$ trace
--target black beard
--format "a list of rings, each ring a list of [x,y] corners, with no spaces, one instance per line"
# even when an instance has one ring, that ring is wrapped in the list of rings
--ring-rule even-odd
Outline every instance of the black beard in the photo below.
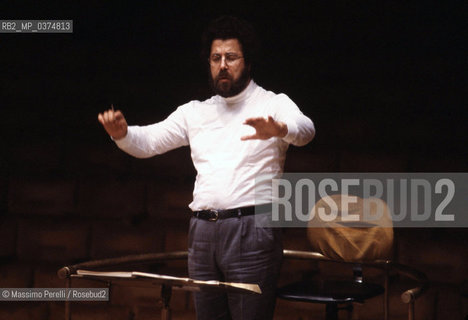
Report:
[[[215,94],[219,95],[225,98],[234,96],[238,94],[244,90],[247,86],[249,82],[250,78],[250,74],[248,68],[244,67],[240,76],[235,82],[227,71],[220,71],[214,80],[210,73],[210,85]],[[230,80],[229,82],[220,82],[220,78],[226,78]]]

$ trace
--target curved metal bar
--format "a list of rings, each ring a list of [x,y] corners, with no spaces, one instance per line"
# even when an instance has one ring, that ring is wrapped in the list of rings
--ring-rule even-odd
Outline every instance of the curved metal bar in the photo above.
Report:
[[[128,265],[137,264],[143,264],[159,262],[163,261],[172,260],[186,259],[188,255],[187,251],[175,251],[177,252],[159,253],[151,253],[147,254],[131,255],[122,257],[88,261],[81,263],[69,266],[65,266],[58,270],[57,274],[59,278],[64,279],[68,278],[71,274],[76,274],[76,270],[82,268],[88,268],[95,269],[111,267]]]
[[[322,254],[317,252],[308,251],[290,250],[285,249],[284,251],[283,249],[283,255],[285,258],[298,259],[310,260],[325,261],[333,261],[332,259],[328,258]]]
[[[420,296],[425,292],[428,286],[428,279],[426,275],[422,272],[412,267],[405,265],[397,263],[391,263],[391,268],[398,271],[398,273],[402,274],[412,279],[417,281],[423,285],[410,289],[409,289],[402,293],[401,298],[402,302],[407,304],[412,303]]]
[[[309,251],[291,250],[283,250],[284,257],[294,259],[304,259],[322,261],[327,261],[340,263],[355,264],[359,264],[371,266],[376,267],[385,268],[392,263],[390,260],[383,260],[361,261],[355,261],[335,260],[327,257],[320,253],[316,252]]]

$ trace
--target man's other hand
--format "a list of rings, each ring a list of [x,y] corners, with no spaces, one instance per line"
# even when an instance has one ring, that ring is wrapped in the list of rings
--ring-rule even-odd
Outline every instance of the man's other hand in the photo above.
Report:
[[[272,137],[278,137],[283,138],[288,132],[287,126],[284,122],[276,121],[269,115],[268,119],[263,117],[249,118],[244,121],[244,124],[251,126],[256,130],[256,134],[241,137],[241,140],[245,140],[258,139],[264,140],[268,139]]]
[[[128,125],[123,115],[120,110],[114,110],[112,105],[112,108],[102,113],[98,113],[98,121],[102,124],[104,128],[107,132],[114,140],[118,140],[124,138],[127,133],[127,129]]]

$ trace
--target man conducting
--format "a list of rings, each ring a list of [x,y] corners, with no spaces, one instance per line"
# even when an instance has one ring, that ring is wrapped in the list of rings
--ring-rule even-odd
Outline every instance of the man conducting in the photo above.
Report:
[[[189,230],[188,266],[190,278],[202,280],[215,280],[258,284],[262,291],[261,295],[248,295],[236,293],[200,292],[195,294],[195,306],[198,319],[272,319],[275,305],[275,289],[282,258],[281,229],[256,226],[255,214],[269,217],[264,212],[270,210],[268,204],[271,200],[271,185],[258,186],[260,176],[280,177],[288,144],[302,146],[311,141],[315,133],[313,124],[286,95],[270,92],[257,85],[251,77],[251,69],[257,46],[253,29],[246,21],[233,17],[222,17],[213,21],[204,33],[202,51],[208,62],[211,85],[215,95],[206,101],[191,101],[179,107],[166,119],[156,124],[145,126],[128,126],[121,111],[110,109],[98,115],[98,120],[120,148],[131,155],[140,158],[151,157],[188,144],[191,149],[191,157],[197,172],[192,201],[189,206],[193,213]]]

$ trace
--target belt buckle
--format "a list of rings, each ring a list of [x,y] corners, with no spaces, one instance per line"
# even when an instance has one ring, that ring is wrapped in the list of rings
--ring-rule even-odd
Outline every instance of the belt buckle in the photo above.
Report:
[[[210,210],[210,214],[214,214],[216,216],[212,217],[211,217],[207,220],[210,221],[214,222],[218,220],[219,216],[219,211],[217,210]]]

